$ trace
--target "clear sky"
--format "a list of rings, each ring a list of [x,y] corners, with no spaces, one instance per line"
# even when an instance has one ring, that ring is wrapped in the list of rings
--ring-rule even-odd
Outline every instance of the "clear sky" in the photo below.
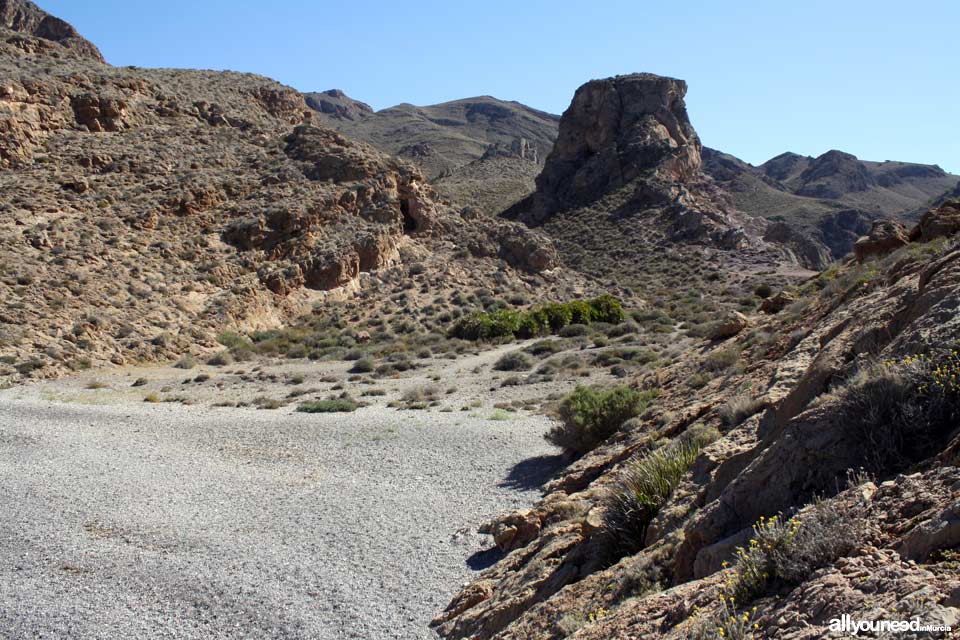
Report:
[[[36,0],[42,8],[71,22],[116,65],[226,69],[259,73],[304,91],[338,88],[378,109],[402,102],[426,104],[485,94],[561,114],[577,87],[589,79],[642,71],[683,78],[690,84],[686,105],[704,143],[756,164],[787,150],[815,156],[835,147],[869,160],[890,159],[938,164],[960,174],[960,0],[730,0],[726,1],[564,0],[405,1],[281,0],[250,2],[235,0]]]

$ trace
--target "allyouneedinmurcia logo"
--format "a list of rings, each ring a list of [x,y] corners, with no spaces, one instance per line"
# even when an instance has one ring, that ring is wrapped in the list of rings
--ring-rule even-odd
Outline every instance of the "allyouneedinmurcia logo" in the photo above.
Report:
[[[927,632],[934,632],[939,631],[950,632],[952,627],[945,625],[932,625],[922,623],[919,617],[908,620],[856,620],[848,614],[844,614],[839,618],[830,619],[829,629],[834,632],[844,632],[854,636],[868,632],[873,633],[882,632],[901,633],[922,631]]]

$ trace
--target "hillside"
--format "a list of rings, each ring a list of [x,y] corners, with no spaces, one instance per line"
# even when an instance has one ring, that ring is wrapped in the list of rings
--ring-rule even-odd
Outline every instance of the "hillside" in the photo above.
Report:
[[[824,248],[822,257],[816,262],[812,249],[807,261],[821,267],[831,259],[843,257],[851,250],[853,242],[867,231],[872,221],[881,218],[899,219],[905,222],[915,222],[917,214],[934,199],[957,186],[960,176],[949,174],[936,166],[891,161],[879,162],[862,161],[850,154],[831,150],[816,158],[786,152],[756,167],[720,151],[704,149],[704,171],[729,193],[735,206],[746,213],[786,224],[774,226],[770,234],[788,236],[793,231],[806,235]]]
[[[864,263],[850,262],[777,294],[748,324],[686,350],[682,357],[634,380],[635,388],[655,400],[617,418],[613,429],[590,415],[586,398],[562,403],[557,414],[572,463],[544,486],[544,498],[536,507],[505,514],[482,527],[495,537],[500,559],[455,597],[433,623],[444,638],[480,640],[652,638],[679,639],[759,638],[806,639],[833,637],[831,622],[846,613],[854,620],[901,619],[956,627],[960,620],[957,519],[960,388],[956,383],[960,329],[954,309],[960,302],[960,202],[927,213],[898,250],[881,247]],[[587,439],[588,428],[605,429],[606,439]],[[930,631],[912,637],[949,638],[947,631]]]
[[[520,104],[483,96],[422,107],[404,104],[374,112],[368,105],[354,100],[336,89],[325,92],[305,94],[307,103],[321,114],[320,119],[329,126],[353,138],[366,141],[386,152],[411,162],[422,169],[442,194],[459,203],[474,207],[484,213],[495,214],[532,191],[533,182],[556,137],[559,117]]]
[[[439,198],[419,169],[320,125],[300,94],[265,77],[229,72],[117,68],[104,64],[70,29],[50,20],[29,2],[3,4],[5,20],[22,31],[0,28],[0,249],[0,296],[6,301],[0,321],[0,375],[47,376],[106,363],[167,359],[211,349],[220,330],[278,327],[330,296],[357,290],[363,274],[390,277],[390,270],[432,260],[481,284],[505,267],[507,278],[523,289],[519,275],[556,266],[551,247],[517,224],[466,220]],[[36,36],[51,31],[43,25],[58,24],[59,41]]]

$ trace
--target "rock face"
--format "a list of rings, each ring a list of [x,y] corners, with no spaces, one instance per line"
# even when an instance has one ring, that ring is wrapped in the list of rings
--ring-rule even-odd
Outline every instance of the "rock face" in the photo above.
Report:
[[[700,167],[700,142],[687,116],[684,101],[687,87],[684,81],[647,74],[635,74],[589,82],[578,89],[569,107],[562,117],[557,140],[537,181],[537,191],[542,209],[548,212],[586,205],[640,177],[672,183],[686,183],[697,177]]]
[[[29,0],[0,0],[0,25],[10,30],[59,44],[69,51],[81,56],[104,62],[103,57],[97,47],[85,39],[68,23],[43,11]]]
[[[953,201],[949,201],[936,208],[924,213],[910,235],[911,240],[918,240],[929,241],[941,237],[952,235],[960,231],[960,199]]]
[[[857,240],[854,246],[854,256],[860,263],[869,257],[886,254],[909,243],[907,227],[895,221],[884,220],[874,222],[868,235]]]
[[[338,89],[332,89],[322,92],[304,94],[305,101],[310,108],[334,118],[355,121],[374,113],[373,109],[365,103],[354,100]]]

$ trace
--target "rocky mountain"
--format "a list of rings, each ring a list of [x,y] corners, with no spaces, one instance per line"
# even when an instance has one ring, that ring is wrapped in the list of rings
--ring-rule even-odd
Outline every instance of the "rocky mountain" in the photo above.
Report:
[[[337,89],[325,92],[305,94],[308,105],[317,110],[325,124],[353,138],[367,142],[386,152],[404,159],[421,168],[442,194],[455,201],[489,214],[495,214],[528,194],[557,133],[559,117],[520,104],[483,96],[422,107],[404,104],[374,112],[366,104],[353,100]]]
[[[799,257],[810,266],[819,267],[850,252],[854,241],[868,230],[872,221],[881,218],[895,218],[914,222],[918,211],[960,182],[960,176],[950,175],[937,166],[890,161],[878,162],[863,161],[850,154],[833,150],[814,158],[787,152],[755,167],[720,151],[704,149],[704,171],[729,193],[735,206],[746,213],[774,221],[768,232],[768,239],[803,236],[812,242]]]
[[[14,32],[31,36],[42,41],[22,40],[15,36],[11,36],[7,43],[24,48],[35,48],[39,50],[44,48],[43,40],[59,44],[71,54],[103,62],[103,57],[97,47],[85,39],[68,23],[43,11],[29,0],[0,0],[0,25]],[[56,57],[64,52],[54,47],[46,50]]]
[[[556,243],[566,264],[605,282],[625,284],[660,306],[687,307],[679,301],[695,291],[735,291],[749,286],[743,274],[763,271],[775,274],[790,260],[782,247],[771,247],[761,239],[765,222],[743,215],[727,202],[726,197],[701,170],[701,143],[689,120],[684,101],[686,83],[646,73],[591,81],[579,88],[561,120],[558,139],[536,181],[536,191],[503,214],[546,232]],[[733,305],[737,296],[728,292],[727,296],[700,296],[715,300],[722,298]]]
[[[225,328],[248,329],[280,325],[324,298],[359,288],[362,273],[377,277],[412,261],[434,263],[444,272],[474,273],[470,279],[481,283],[502,270],[532,273],[556,266],[551,246],[520,225],[499,221],[464,219],[435,193],[419,169],[323,126],[299,93],[266,78],[240,73],[117,68],[104,64],[75,32],[27,2],[3,3],[4,26],[0,30],[0,296],[4,301],[0,324],[3,374],[48,375],[101,363],[164,359],[214,346],[216,333]]]

